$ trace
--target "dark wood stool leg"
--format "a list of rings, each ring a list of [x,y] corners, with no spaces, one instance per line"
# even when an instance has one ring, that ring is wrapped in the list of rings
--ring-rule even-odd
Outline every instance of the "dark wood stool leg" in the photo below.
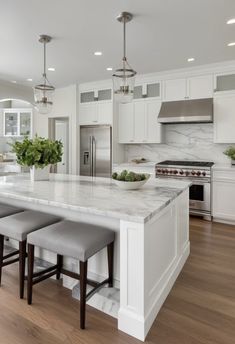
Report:
[[[108,265],[109,281],[109,287],[113,287],[113,269],[114,253],[114,242],[110,243],[107,247],[108,261]]]
[[[0,235],[0,286],[1,286],[2,270],[3,259],[4,245],[4,236],[2,235]]]
[[[19,242],[19,268],[20,292],[20,298],[23,299],[24,297],[24,288],[25,272],[25,268],[26,250],[26,241],[21,241],[23,242]]]
[[[63,256],[61,255],[57,255],[57,266],[58,266],[57,270],[56,279],[59,280],[61,276],[61,270],[63,266]]]
[[[86,306],[86,296],[87,278],[87,261],[84,262],[80,261],[80,327],[81,329],[85,329],[85,324]]]
[[[28,244],[28,279],[27,290],[27,294],[28,304],[31,305],[32,303],[33,279],[34,261],[34,245]]]

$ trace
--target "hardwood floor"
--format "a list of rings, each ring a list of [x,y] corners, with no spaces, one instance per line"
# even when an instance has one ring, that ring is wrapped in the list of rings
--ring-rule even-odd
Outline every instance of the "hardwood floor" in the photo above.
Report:
[[[235,226],[215,223],[212,224],[199,219],[193,218],[191,222],[190,234],[191,248],[191,254],[184,268],[154,323],[146,341],[147,344],[231,344],[235,342]],[[129,344],[142,343],[116,330],[116,320],[90,307],[87,307],[87,329],[83,331],[79,330],[79,302],[72,299],[70,291],[60,286],[57,281],[51,280],[37,285],[34,292],[34,306],[28,306],[26,302],[18,298],[17,264],[5,269],[3,273],[3,284],[0,290],[0,344],[68,344],[72,343],[91,344]]]

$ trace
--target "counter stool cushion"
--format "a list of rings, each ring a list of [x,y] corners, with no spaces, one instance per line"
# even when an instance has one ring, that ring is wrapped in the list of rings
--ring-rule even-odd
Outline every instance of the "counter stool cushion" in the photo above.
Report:
[[[6,204],[0,203],[0,218],[1,218],[12,215],[17,213],[25,211],[24,210],[24,209],[16,207],[11,206]]]
[[[26,211],[9,216],[0,219],[0,234],[19,241],[23,241],[27,239],[27,234],[31,232],[39,229],[61,220],[62,219],[58,217],[50,214],[30,210],[26,210]]]
[[[112,242],[114,241],[115,236],[114,232],[106,228],[89,224],[65,220],[44,228],[36,232],[29,234],[27,243],[47,249],[60,255],[72,257],[84,262],[89,258]]]

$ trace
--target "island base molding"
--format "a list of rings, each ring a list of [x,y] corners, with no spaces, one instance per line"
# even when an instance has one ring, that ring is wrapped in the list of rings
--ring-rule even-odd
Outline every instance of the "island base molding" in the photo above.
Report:
[[[121,221],[120,226],[120,307],[118,315],[118,329],[142,341],[144,341],[160,309],[184,265],[190,252],[189,233],[189,201],[188,190],[187,190],[145,224]]]

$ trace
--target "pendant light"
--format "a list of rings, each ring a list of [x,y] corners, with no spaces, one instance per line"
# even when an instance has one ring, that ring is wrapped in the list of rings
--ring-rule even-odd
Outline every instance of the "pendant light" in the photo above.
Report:
[[[116,70],[114,74],[113,75],[113,83],[114,95],[116,100],[122,103],[127,103],[132,101],[133,99],[134,84],[136,72],[130,66],[127,61],[126,52],[126,23],[130,22],[134,16],[130,13],[126,12],[122,12],[117,18],[119,22],[123,23],[123,51],[122,68]]]
[[[50,36],[46,35],[40,35],[39,42],[43,44],[44,52],[44,68],[42,76],[42,83],[34,87],[34,94],[35,104],[38,111],[42,114],[47,114],[51,112],[53,104],[53,97],[55,89],[50,83],[47,78],[46,71],[46,44],[50,42],[52,38]]]

